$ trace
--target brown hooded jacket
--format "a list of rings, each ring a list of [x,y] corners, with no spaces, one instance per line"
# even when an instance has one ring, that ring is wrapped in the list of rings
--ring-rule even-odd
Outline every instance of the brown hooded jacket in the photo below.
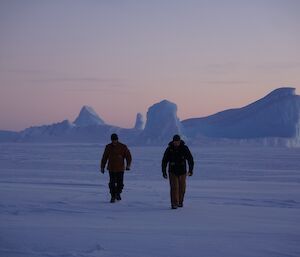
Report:
[[[104,169],[106,165],[107,161],[108,161],[107,169],[111,172],[123,172],[125,169],[125,165],[124,161],[126,160],[126,169],[129,169],[131,164],[132,158],[129,150],[127,146],[126,145],[119,142],[115,144],[111,143],[107,145],[106,144],[105,150],[102,157],[101,164],[101,169]]]

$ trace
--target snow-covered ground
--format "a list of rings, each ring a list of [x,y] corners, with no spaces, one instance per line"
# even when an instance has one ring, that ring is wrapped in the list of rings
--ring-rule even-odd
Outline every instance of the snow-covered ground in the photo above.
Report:
[[[108,184],[108,174],[101,175],[98,171],[99,160],[104,147],[96,144],[0,144],[0,256],[7,257],[78,257],[108,257],[183,257],[198,256],[209,257],[257,257],[273,256],[278,257],[300,257],[300,149],[245,147],[215,147],[191,148],[196,162],[194,176],[189,178],[184,209],[170,210],[168,182],[161,177],[160,163],[164,149],[159,147],[132,147],[133,161],[132,170],[125,175],[125,185],[122,201],[114,204],[109,203]]]

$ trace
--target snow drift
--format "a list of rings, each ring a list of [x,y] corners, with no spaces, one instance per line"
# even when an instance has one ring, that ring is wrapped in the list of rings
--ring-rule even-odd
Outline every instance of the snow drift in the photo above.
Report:
[[[164,100],[151,106],[148,110],[145,128],[142,115],[138,112],[135,124],[133,128],[127,129],[116,126],[106,124],[92,108],[93,107],[83,106],[78,116],[73,123],[67,120],[49,125],[30,127],[20,132],[0,131],[0,142],[88,142],[107,143],[111,133],[119,133],[121,140],[129,144],[148,145],[161,145],[166,143],[171,139],[174,134],[179,134],[191,143],[198,144],[206,144],[219,142],[243,144],[256,143],[267,145],[277,145],[300,146],[300,96],[295,94],[295,89],[288,87],[276,89],[261,99],[244,107],[240,108],[227,110],[205,117],[188,119],[181,122],[177,116],[177,104]]]
[[[182,121],[185,133],[191,138],[196,138],[200,136],[203,136],[215,138],[221,138],[244,139],[273,137],[292,138],[299,137],[300,98],[300,96],[296,95],[294,88],[280,88],[275,90],[263,98],[242,108],[226,110],[204,118],[195,118]]]

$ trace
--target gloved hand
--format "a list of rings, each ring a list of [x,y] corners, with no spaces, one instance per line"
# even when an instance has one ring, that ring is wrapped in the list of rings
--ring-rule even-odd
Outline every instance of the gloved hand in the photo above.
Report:
[[[165,179],[169,178],[168,177],[166,172],[163,172],[163,178]]]
[[[103,175],[105,173],[105,169],[103,168],[101,168],[100,171]]]
[[[129,171],[130,169],[129,165],[128,167],[127,165],[126,170]]]
[[[193,172],[191,171],[189,171],[188,174],[188,176],[193,176]]]

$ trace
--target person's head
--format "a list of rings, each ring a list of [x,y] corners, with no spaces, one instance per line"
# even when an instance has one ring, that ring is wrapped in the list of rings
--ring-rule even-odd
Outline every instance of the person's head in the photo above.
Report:
[[[180,136],[177,134],[173,136],[173,145],[176,147],[180,146],[181,140]]]
[[[111,134],[111,139],[112,143],[114,143],[118,142],[118,135],[116,133],[112,133],[114,134]]]

